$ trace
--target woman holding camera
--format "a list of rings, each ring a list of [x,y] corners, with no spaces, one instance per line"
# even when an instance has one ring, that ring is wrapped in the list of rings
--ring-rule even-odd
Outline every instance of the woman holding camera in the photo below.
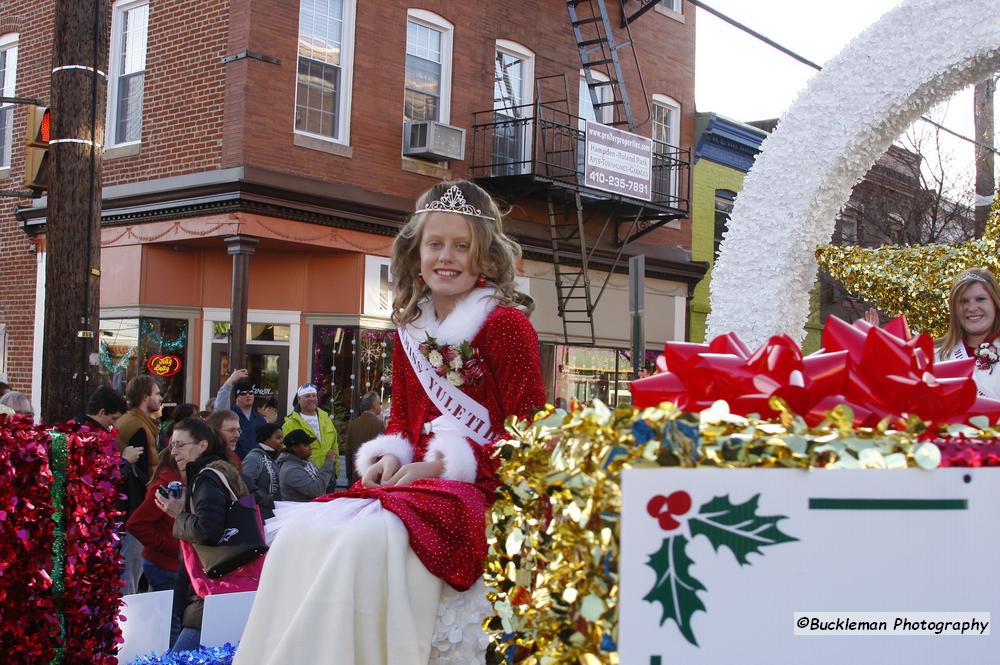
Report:
[[[185,492],[178,498],[155,493],[155,501],[163,512],[174,518],[173,535],[180,540],[186,565],[181,567],[175,592],[175,609],[182,602],[182,629],[172,648],[173,651],[194,650],[199,646],[204,597],[208,594],[250,590],[255,589],[262,560],[257,560],[217,580],[208,580],[199,569],[199,559],[191,545],[210,546],[220,543],[226,527],[226,515],[234,494],[237,499],[249,495],[248,489],[235,467],[226,460],[227,452],[223,443],[209,425],[199,418],[189,418],[176,425],[171,438],[170,451],[178,465],[184,465],[188,484]]]

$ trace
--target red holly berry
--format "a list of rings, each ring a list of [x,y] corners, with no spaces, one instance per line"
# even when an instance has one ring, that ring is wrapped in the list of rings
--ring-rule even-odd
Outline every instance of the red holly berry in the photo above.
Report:
[[[683,491],[676,491],[668,496],[658,495],[651,498],[647,504],[647,511],[651,517],[656,518],[662,530],[670,531],[680,527],[680,522],[673,517],[686,514],[690,510],[692,503],[690,495]]]
[[[681,491],[675,491],[667,497],[666,501],[671,514],[680,516],[686,514],[690,509],[692,505],[692,501],[690,496],[687,492]]]

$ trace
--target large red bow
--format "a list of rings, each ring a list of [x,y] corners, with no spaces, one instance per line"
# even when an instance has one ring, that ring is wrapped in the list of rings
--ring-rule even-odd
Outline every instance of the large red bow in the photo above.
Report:
[[[972,375],[974,364],[973,359],[935,362],[933,341],[927,334],[912,336],[903,317],[894,320],[882,329],[861,321],[849,324],[831,315],[823,331],[823,351],[804,357],[795,342],[785,334],[773,337],[753,354],[736,334],[721,335],[708,344],[667,342],[658,364],[662,373],[632,382],[633,405],[642,408],[668,401],[687,411],[701,411],[717,400],[725,400],[734,414],[746,415],[754,412],[767,419],[779,415],[769,407],[770,397],[779,397],[814,426],[837,404],[846,404],[853,409],[857,426],[873,426],[886,416],[897,418],[913,413],[926,420],[943,423],[963,422],[972,414],[1000,418],[1000,401],[979,397]]]

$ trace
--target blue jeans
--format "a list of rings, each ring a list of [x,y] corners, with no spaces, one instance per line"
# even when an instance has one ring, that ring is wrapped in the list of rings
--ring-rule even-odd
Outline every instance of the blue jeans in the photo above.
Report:
[[[171,648],[171,652],[188,651],[194,651],[199,649],[200,643],[200,630],[188,627],[184,627],[181,631],[177,639]]]
[[[142,574],[142,559],[141,554],[142,544],[131,534],[123,530],[119,533],[121,553],[124,561],[124,566],[121,577],[126,583],[121,592],[124,596],[137,593],[140,578]]]
[[[173,590],[175,581],[177,577],[177,571],[171,571],[143,558],[142,561],[142,570],[148,582],[150,591],[156,591]]]

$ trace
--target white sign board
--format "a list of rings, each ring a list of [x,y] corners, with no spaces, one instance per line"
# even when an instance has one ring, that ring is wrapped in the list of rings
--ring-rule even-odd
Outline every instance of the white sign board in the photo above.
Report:
[[[364,303],[364,315],[391,316],[393,299],[392,286],[392,278],[390,270],[391,259],[379,256],[365,255]]]
[[[206,595],[205,600],[200,640],[201,644],[210,647],[222,646],[227,643],[235,644],[240,641],[251,611],[256,591]]]
[[[127,595],[123,596],[121,614],[126,618],[121,624],[123,642],[117,653],[118,662],[123,665],[140,656],[145,656],[155,652],[161,654],[167,651],[169,645],[173,590]]]
[[[631,469],[623,473],[619,646],[622,663],[630,665],[749,663],[809,663],[813,665],[852,663],[993,663],[1000,652],[1000,637],[981,623],[1000,616],[1000,482],[1000,473],[989,469],[850,471],[670,469]],[[950,621],[970,621],[961,631]]]
[[[651,201],[652,164],[652,139],[587,120],[585,127],[585,184],[590,187],[632,198]]]

